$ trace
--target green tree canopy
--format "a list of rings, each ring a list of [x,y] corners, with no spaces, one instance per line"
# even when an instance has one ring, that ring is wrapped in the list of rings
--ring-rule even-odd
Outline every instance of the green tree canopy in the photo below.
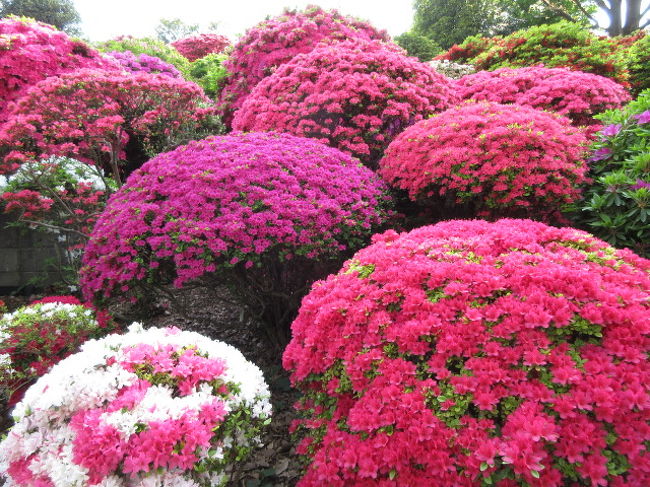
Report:
[[[428,37],[409,31],[411,32],[406,32],[396,37],[395,41],[411,56],[417,57],[420,61],[425,62],[429,61],[442,51],[441,47]]]
[[[180,19],[166,19],[162,18],[159,22],[158,26],[156,28],[156,32],[158,39],[166,43],[170,43],[189,36],[199,31],[199,24],[187,24]]]
[[[70,34],[77,35],[80,33],[79,24],[81,20],[72,0],[0,0],[0,18],[12,15],[30,17],[42,22],[52,25]]]

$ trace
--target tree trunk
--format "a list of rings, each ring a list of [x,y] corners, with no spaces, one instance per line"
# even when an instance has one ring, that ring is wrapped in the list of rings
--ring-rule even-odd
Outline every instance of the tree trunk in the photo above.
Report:
[[[606,10],[610,20],[610,25],[607,30],[611,37],[621,35],[622,31],[622,25],[621,6],[622,0],[610,0],[611,9]]]
[[[628,35],[638,29],[640,24],[641,18],[641,0],[628,0],[626,16],[625,23],[622,30],[622,35]]]

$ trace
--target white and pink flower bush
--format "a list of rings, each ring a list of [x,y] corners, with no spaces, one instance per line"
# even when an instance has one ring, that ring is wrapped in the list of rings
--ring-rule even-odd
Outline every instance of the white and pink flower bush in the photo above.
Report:
[[[246,360],[237,349],[199,334],[172,328],[145,330],[135,322],[124,335],[112,335],[85,343],[80,352],[61,361],[28,390],[14,411],[15,425],[0,446],[0,473],[6,473],[8,480],[5,486],[26,485],[44,487],[57,487],[98,485],[104,487],[139,486],[143,487],[225,485],[235,461],[241,460],[252,448],[260,443],[259,434],[262,427],[270,421],[269,391],[259,368]]]

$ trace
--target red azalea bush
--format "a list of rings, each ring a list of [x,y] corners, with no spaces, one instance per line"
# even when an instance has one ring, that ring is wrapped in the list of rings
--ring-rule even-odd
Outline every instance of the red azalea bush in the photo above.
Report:
[[[83,303],[73,296],[52,296],[33,302],[10,313],[0,316],[0,387],[7,397],[8,405],[12,406],[21,400],[26,389],[39,377],[49,371],[52,366],[76,351],[81,344],[90,338],[99,338],[107,334],[119,330],[118,326],[106,312],[98,310],[89,304]]]
[[[230,44],[229,39],[222,35],[209,33],[205,33],[181,39],[171,43],[176,50],[191,62],[204,57],[209,54],[218,54],[223,52]]]
[[[426,64],[405,56],[402,51],[380,42],[351,42],[324,45],[306,54],[299,55],[277,69],[275,73],[258,84],[234,118],[233,127],[237,130],[267,131],[272,130],[315,138],[360,158],[366,165],[373,167],[394,136],[410,125],[433,113],[448,108],[455,100],[451,81]]]
[[[437,206],[465,205],[471,216],[521,216],[554,219],[562,205],[575,201],[580,195],[577,187],[585,181],[586,165],[583,159],[587,137],[581,130],[572,126],[567,118],[523,106],[479,102],[460,105],[431,118],[420,122],[402,132],[390,145],[380,163],[380,174],[394,187],[407,191],[411,199]]]
[[[298,424],[307,435],[297,449],[312,461],[298,486],[439,486],[554,487],[581,485],[621,487],[650,485],[647,440],[650,434],[650,369],[647,355],[650,350],[650,262],[626,250],[617,250],[584,232],[568,228],[555,228],[530,220],[505,220],[492,223],[481,221],[448,221],[399,235],[389,230],[347,262],[342,271],[313,286],[292,326],[293,338],[284,354],[284,367],[292,372],[291,380],[305,394],[299,405],[307,418]]]
[[[444,60],[456,62],[464,64],[469,63],[479,55],[488,50],[494,45],[497,44],[501,36],[496,36],[491,38],[479,36],[470,36],[463,41],[460,45],[455,44],[446,52],[441,54],[434,58],[436,60]]]
[[[0,174],[14,171],[24,162],[54,155],[76,158],[89,164],[100,166],[113,176],[119,185],[125,173],[137,167],[151,155],[172,148],[193,138],[210,122],[213,111],[200,87],[193,83],[160,74],[139,73],[134,74],[97,70],[81,70],[58,77],[52,77],[35,84],[15,105],[9,113],[9,120],[0,127],[0,144],[10,151],[0,163]]]
[[[297,55],[310,52],[321,42],[334,42],[352,39],[388,41],[389,37],[385,31],[379,31],[366,22],[342,15],[335,10],[327,11],[315,6],[309,6],[303,11],[286,11],[280,16],[265,20],[247,31],[243,37],[235,44],[229,60],[224,64],[231,74],[222,93],[221,100],[228,108],[229,113],[238,110],[255,86],[263,79],[271,74],[280,66],[289,61]]]
[[[541,66],[522,68],[501,68],[494,71],[483,71],[465,76],[456,82],[457,92],[461,99],[470,99],[500,103],[513,103],[556,112],[571,119],[575,125],[591,125],[599,123],[593,116],[610,109],[617,109],[630,100],[630,95],[623,87],[609,78],[579,71],[572,71],[566,68],[546,68]]]
[[[340,263],[343,251],[360,247],[388,215],[387,189],[380,179],[348,155],[312,140],[276,133],[234,133],[227,136],[211,137],[157,156],[132,174],[120,191],[109,200],[106,210],[96,224],[84,254],[81,284],[86,298],[98,300],[120,296],[141,299],[170,283],[179,288],[200,284],[209,289],[217,284],[230,283],[245,306],[259,314],[282,334],[287,321],[298,306],[306,286]]]
[[[0,123],[6,119],[8,104],[23,95],[26,89],[49,76],[58,75],[83,68],[111,68],[114,64],[82,42],[73,40],[66,34],[49,25],[29,19],[10,16],[0,20]]]

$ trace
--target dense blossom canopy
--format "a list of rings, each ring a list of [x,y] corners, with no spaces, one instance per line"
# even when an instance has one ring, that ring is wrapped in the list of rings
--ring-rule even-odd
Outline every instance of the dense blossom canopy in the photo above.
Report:
[[[570,203],[579,197],[577,186],[585,181],[586,166],[584,159],[586,137],[582,131],[572,126],[567,118],[523,106],[479,102],[464,104],[418,123],[402,132],[390,145],[380,163],[380,173],[392,186],[408,191],[410,199],[438,204],[466,204],[472,207],[474,215],[523,215],[538,218],[552,218],[563,204]]]
[[[386,31],[379,31],[366,22],[342,15],[336,11],[326,11],[318,7],[312,6],[303,11],[285,11],[282,15],[264,21],[249,30],[235,45],[229,60],[225,66],[232,73],[220,99],[229,107],[230,113],[240,108],[254,87],[263,79],[271,74],[281,65],[289,61],[298,54],[310,52],[321,42],[334,42],[352,39],[389,41]]]
[[[265,133],[233,134],[227,136],[211,137],[159,155],[142,166],[110,200],[106,210],[97,223],[85,252],[81,283],[86,296],[98,298],[123,294],[132,295],[142,282],[173,282],[179,287],[206,274],[224,272],[233,267],[250,269],[270,255],[275,262],[289,260],[295,255],[324,259],[331,258],[371,234],[372,228],[386,218],[386,188],[379,178],[348,155],[314,141],[285,134]]]
[[[226,48],[230,45],[229,39],[222,35],[205,33],[181,39],[171,43],[176,50],[190,61],[194,61],[204,57],[209,54],[218,54],[223,53]]]
[[[235,117],[233,127],[238,130],[274,130],[318,139],[358,157],[367,165],[374,166],[391,140],[406,127],[438,111],[446,109],[455,99],[452,88],[452,81],[416,59],[405,56],[400,49],[381,42],[351,41],[330,45],[324,45],[306,54],[301,54],[277,69],[275,73],[257,85]]]
[[[185,73],[189,67],[189,61],[173,47],[157,39],[148,37],[138,38],[131,36],[119,36],[119,37],[97,44],[97,48],[103,52],[112,52],[116,51],[123,52],[128,51],[136,55],[143,54],[158,58],[167,63],[174,65],[181,73]]]
[[[0,123],[6,119],[8,104],[23,95],[26,89],[49,76],[70,72],[82,68],[104,68],[113,67],[114,63],[101,57],[98,53],[82,42],[73,40],[66,34],[49,25],[23,18],[10,17],[0,20]]]
[[[631,98],[628,93],[621,85],[610,79],[602,76],[561,68],[546,68],[539,66],[523,68],[501,68],[494,71],[483,71],[463,77],[455,84],[461,99],[482,100],[499,103],[513,103],[556,112],[568,117],[577,125],[589,125],[599,123],[592,117],[607,110],[619,108]]]
[[[137,73],[141,72],[157,74],[163,74],[175,78],[182,78],[182,75],[174,65],[167,63],[156,57],[144,53],[136,55],[129,51],[113,51],[106,54],[116,60],[123,69],[132,73]]]
[[[583,485],[622,487],[650,485],[647,453],[650,371],[647,354],[650,350],[650,262],[626,250],[617,250],[579,230],[550,227],[536,221],[507,219],[492,223],[481,221],[448,221],[399,235],[392,230],[375,238],[374,244],[356,254],[339,273],[312,287],[292,328],[294,337],[284,355],[284,364],[305,396],[301,403],[307,417],[302,424],[309,436],[297,448],[313,460],[299,486],[416,486],[429,485],[474,487],[479,485],[552,487]]]

